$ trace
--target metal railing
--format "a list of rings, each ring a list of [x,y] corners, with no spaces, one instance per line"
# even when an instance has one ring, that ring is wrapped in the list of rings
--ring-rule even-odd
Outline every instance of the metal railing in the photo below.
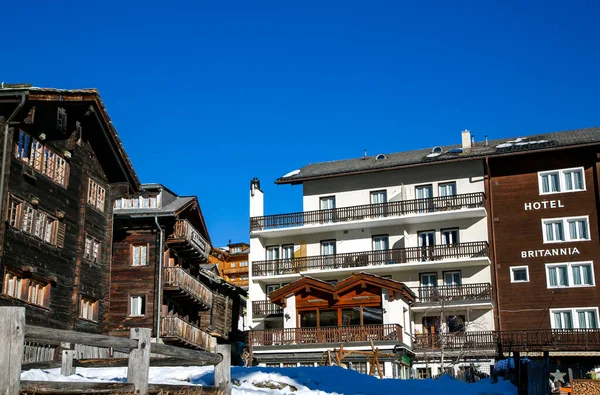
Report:
[[[427,303],[448,302],[467,301],[492,300],[492,288],[490,283],[475,283],[473,284],[468,284],[449,286],[421,287],[413,288],[417,297],[416,303]]]
[[[198,301],[209,308],[212,306],[212,297],[213,295],[211,290],[181,267],[163,267],[163,287],[176,287],[192,296]]]
[[[411,214],[422,214],[458,210],[466,208],[477,208],[485,206],[485,196],[483,192],[458,195],[408,200],[375,204],[370,204],[322,210],[317,210],[256,217],[250,217],[250,231],[273,229],[301,226],[312,224],[321,224],[345,222],[347,221],[385,217],[396,217]]]
[[[402,248],[378,251],[369,251],[329,255],[323,255],[252,262],[252,270],[253,276],[261,276],[297,273],[305,271],[360,267],[407,263],[437,261],[447,259],[459,259],[483,257],[489,257],[489,246],[486,241],[470,242],[447,245],[440,245],[425,247],[416,247]]]
[[[301,344],[340,343],[349,342],[390,341],[402,342],[402,326],[394,324],[382,324],[380,325],[346,326],[340,326],[312,328],[291,328],[259,330],[250,331],[248,338],[252,346],[286,345]]]

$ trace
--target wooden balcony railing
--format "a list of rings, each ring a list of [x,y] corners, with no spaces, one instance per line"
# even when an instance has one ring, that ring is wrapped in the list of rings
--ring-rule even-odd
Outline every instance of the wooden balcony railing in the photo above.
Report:
[[[312,328],[293,328],[279,329],[257,330],[249,332],[249,341],[254,347],[259,346],[282,345],[334,343],[378,341],[389,341],[402,342],[402,326],[394,324],[384,324],[380,325],[348,326],[343,326]]]
[[[415,336],[413,347],[415,351],[440,351],[442,347],[446,350],[460,350],[497,349],[501,347],[504,352],[513,351],[600,351],[600,329],[542,329],[544,330],[498,331],[471,331],[440,334],[420,334]]]
[[[471,301],[492,300],[492,288],[490,283],[475,283],[473,284],[467,284],[452,286],[422,287],[414,288],[414,290],[417,297],[416,303],[440,303],[466,301]]]
[[[415,262],[422,262],[437,261],[447,259],[459,259],[489,256],[489,246],[486,241],[471,242],[448,245],[439,245],[427,247],[414,247],[377,251],[370,251],[330,255],[324,255],[252,262],[252,268],[253,276],[261,276],[297,273],[305,271],[345,268],[351,268]]]
[[[212,336],[197,327],[177,316],[166,316],[161,318],[161,338],[171,338],[177,341],[205,350],[210,351],[213,341],[211,341]]]
[[[209,242],[204,239],[201,235],[193,226],[190,222],[184,219],[181,219],[176,221],[174,232],[170,239],[173,240],[183,240],[187,241],[200,256],[205,260],[207,260],[210,252],[211,247]]]
[[[201,304],[208,308],[212,307],[212,299],[213,295],[210,289],[191,275],[181,267],[163,267],[163,286],[165,290],[172,288],[178,289],[188,294]]]
[[[449,196],[410,200],[354,206],[323,210],[319,210],[255,217],[250,218],[250,231],[273,229],[301,226],[312,224],[322,224],[344,222],[348,221],[384,217],[396,217],[405,215],[459,210],[465,208],[477,208],[485,206],[485,194],[481,192]]]
[[[273,314],[282,314],[284,309],[280,306],[269,301],[252,301],[252,311],[254,317],[264,317]]]

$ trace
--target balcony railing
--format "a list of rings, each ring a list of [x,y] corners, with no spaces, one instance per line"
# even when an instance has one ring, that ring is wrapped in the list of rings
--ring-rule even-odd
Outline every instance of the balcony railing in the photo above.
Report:
[[[197,327],[177,316],[167,316],[161,318],[161,338],[171,338],[177,341],[199,348],[209,351],[211,348],[213,342],[210,335]]]
[[[459,210],[465,208],[474,208],[485,207],[485,194],[481,192],[458,195],[408,200],[392,202],[354,206],[323,210],[318,210],[257,217],[252,217],[250,221],[250,231],[285,228],[316,224],[336,223],[369,218],[395,217],[413,214],[419,214]]]
[[[489,247],[486,241],[480,242],[471,242],[448,245],[441,245],[426,247],[414,247],[377,251],[370,251],[330,255],[323,255],[263,261],[256,261],[252,263],[253,276],[260,276],[290,274],[306,271],[373,266],[408,263],[437,261],[447,259],[458,259],[484,257],[489,257]]]
[[[446,350],[463,350],[496,349],[501,347],[504,352],[513,351],[600,351],[600,329],[542,329],[544,330],[500,331],[471,331],[440,334],[424,334],[416,335],[413,345],[414,351],[440,351],[442,348]]]
[[[208,259],[210,251],[210,245],[193,226],[190,222],[184,219],[181,219],[176,221],[174,232],[170,239],[171,241],[184,240],[193,247],[195,253],[205,260]]]
[[[492,300],[492,288],[490,283],[475,283],[473,284],[467,284],[452,286],[424,287],[420,287],[413,289],[417,296],[416,303],[442,303],[466,301],[471,301]]]
[[[278,314],[282,314],[284,309],[280,306],[269,301],[252,301],[252,311],[254,317],[264,317],[273,314],[273,315]]]
[[[184,292],[192,297],[206,308],[210,308],[212,305],[212,291],[206,286],[187,272],[182,267],[163,267],[163,287],[167,290],[170,288],[174,288]]]
[[[254,347],[259,346],[282,345],[307,344],[336,343],[378,341],[387,341],[402,342],[402,326],[394,324],[383,324],[381,325],[347,326],[343,326],[312,328],[293,328],[279,329],[257,330],[249,332],[249,340]]]

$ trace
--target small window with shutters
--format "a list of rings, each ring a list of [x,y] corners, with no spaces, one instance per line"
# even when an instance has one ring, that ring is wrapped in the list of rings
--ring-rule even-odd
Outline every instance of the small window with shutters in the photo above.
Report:
[[[131,264],[133,266],[148,266],[148,248],[147,244],[139,244],[137,245],[131,245],[131,259],[132,257]]]
[[[98,301],[87,297],[82,296],[80,302],[80,310],[79,317],[83,319],[95,322],[99,321],[98,320]]]
[[[58,220],[50,214],[37,207],[35,208],[21,199],[11,196],[9,208],[9,223],[10,227],[14,228],[52,245],[63,248],[66,229],[66,225]]]

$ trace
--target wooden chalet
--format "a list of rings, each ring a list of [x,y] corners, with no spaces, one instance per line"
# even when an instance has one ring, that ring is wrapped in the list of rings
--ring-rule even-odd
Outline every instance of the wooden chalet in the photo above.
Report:
[[[370,350],[370,342],[382,349],[409,351],[411,343],[409,309],[415,300],[415,296],[410,289],[401,283],[375,275],[360,272],[339,282],[329,282],[310,277],[305,277],[270,293],[268,303],[272,303],[282,309],[283,320],[265,321],[265,329],[250,331],[249,342],[253,349],[254,356],[261,363],[311,363],[318,362],[323,352],[341,346]],[[275,327],[283,323],[282,327]]]
[[[98,333],[103,331],[106,320],[106,305],[104,301],[109,282],[108,269],[111,255],[113,224],[112,199],[125,193],[135,193],[140,187],[139,181],[96,89],[70,90],[36,88],[26,85],[4,85],[0,89],[0,127],[4,133],[0,185],[2,225],[0,229],[1,285],[0,305],[25,306],[28,323],[52,328],[71,329]]]
[[[182,197],[160,184],[144,184],[139,194],[126,195],[114,202],[115,228],[111,277],[109,320],[109,333],[117,335],[127,335],[132,327],[151,327],[154,335],[165,341],[208,350],[213,348],[218,338],[226,342],[232,333],[237,331],[237,317],[239,313],[239,295],[242,290],[230,285],[223,286],[224,281],[202,266],[207,262],[212,249],[209,234],[196,197]]]
[[[227,281],[237,286],[247,289],[249,281],[249,255],[250,247],[248,243],[231,243],[231,240],[226,247],[218,248],[214,248],[209,261],[218,265],[220,275]]]

